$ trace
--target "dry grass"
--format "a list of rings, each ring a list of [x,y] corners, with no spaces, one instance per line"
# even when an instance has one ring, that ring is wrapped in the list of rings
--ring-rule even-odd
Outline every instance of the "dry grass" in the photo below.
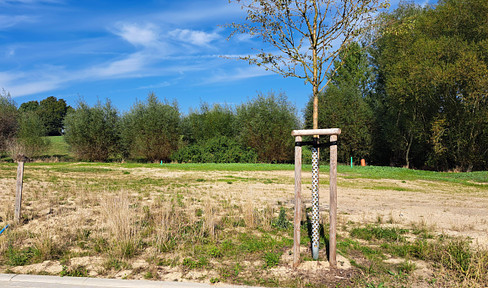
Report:
[[[203,228],[204,226],[204,231],[213,239],[217,238],[216,237],[216,228],[220,221],[218,216],[219,214],[219,210],[217,206],[209,199],[207,198],[204,202],[204,209],[203,214],[204,218],[203,219],[204,223]]]
[[[14,227],[0,237],[0,270],[21,273],[31,272],[60,274],[61,270],[52,268],[66,266],[70,275],[85,271],[94,277],[171,280],[180,279],[204,282],[224,282],[254,285],[294,287],[305,286],[318,287],[322,285],[363,286],[381,281],[395,285],[408,279],[394,275],[368,272],[360,266],[368,262],[370,255],[361,254],[378,243],[371,243],[345,256],[356,261],[357,267],[341,273],[305,265],[302,271],[290,269],[290,254],[292,234],[291,219],[293,212],[293,171],[247,172],[212,171],[180,171],[151,168],[120,168],[116,165],[76,164],[31,164],[26,167],[24,203],[24,224]],[[411,236],[412,240],[431,234],[436,236],[453,225],[436,226],[430,221],[436,217],[425,217],[418,211],[407,213],[388,207],[390,193],[400,205],[414,192],[342,188],[340,183],[349,181],[341,178],[339,184],[340,198],[338,229],[338,241],[345,241],[351,226],[360,227],[367,223],[378,223],[384,227],[403,226],[418,234]],[[465,274],[443,272],[428,266],[429,271],[451,276],[460,285],[470,285],[475,282],[488,283],[485,275],[487,259],[485,252],[471,254]],[[15,185],[14,166],[0,170],[1,201],[13,203],[12,189]],[[13,204],[0,207],[1,225],[12,219]],[[328,224],[328,211],[322,211],[322,221],[324,229]],[[309,240],[304,226],[302,245],[305,250]],[[309,207],[310,196],[304,188],[304,204]],[[366,272],[367,284],[354,276]],[[413,269],[409,259],[404,259],[404,269]],[[434,277],[430,274],[419,282],[425,284]],[[367,180],[356,180],[358,186],[366,186]],[[423,185],[409,180],[416,189]],[[429,184],[422,196],[434,188]],[[327,203],[327,195],[321,195],[323,203]],[[455,206],[444,208],[454,212]],[[321,193],[328,193],[324,186]],[[413,214],[418,218],[406,218]],[[470,225],[466,225],[467,229],[475,229]],[[483,223],[483,216],[477,223]],[[279,220],[281,211],[285,213]]]
[[[100,201],[101,205],[101,215],[105,225],[110,235],[113,245],[111,245],[111,253],[115,258],[124,259],[134,256],[137,252],[139,237],[139,228],[136,222],[136,214],[133,208],[131,210],[131,203],[127,192],[122,191],[117,195],[112,195],[101,197]]]

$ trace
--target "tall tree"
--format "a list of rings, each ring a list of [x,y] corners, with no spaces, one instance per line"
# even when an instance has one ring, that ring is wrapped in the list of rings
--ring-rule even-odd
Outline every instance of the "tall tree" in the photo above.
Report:
[[[57,99],[56,97],[50,96],[40,102],[37,111],[40,117],[46,128],[47,135],[52,136],[62,135],[61,134],[63,127],[63,121],[65,117],[68,110],[68,106],[64,99]]]
[[[383,15],[380,19],[383,24],[376,35],[377,39],[373,54],[378,72],[377,87],[375,95],[375,114],[379,115],[384,128],[383,140],[392,152],[393,159],[403,155],[402,165],[443,169],[458,168],[462,170],[481,169],[486,168],[488,155],[488,91],[488,24],[486,16],[488,12],[488,2],[484,0],[443,0],[434,8],[421,8],[412,4],[404,5],[392,13]]]
[[[39,108],[39,102],[34,100],[32,101],[26,102],[21,104],[21,105],[19,108],[19,112],[37,112]]]
[[[372,52],[382,55],[375,58],[378,69],[378,77],[377,84],[382,86],[377,88],[375,99],[384,133],[383,137],[391,153],[391,164],[401,164],[411,168],[411,160],[416,159],[416,167],[425,161],[425,152],[422,156],[423,145],[428,129],[425,125],[432,116],[431,112],[435,104],[430,97],[423,97],[432,93],[427,67],[435,62],[432,56],[422,51],[427,48],[425,44],[425,35],[417,33],[418,22],[424,10],[418,6],[413,4],[402,5],[391,14],[386,14],[381,17],[380,38],[375,41],[378,51]]]
[[[246,21],[242,23],[234,23],[229,26],[233,28],[231,36],[237,33],[244,33],[261,38],[264,42],[279,50],[275,54],[263,49],[259,53],[240,58],[249,62],[287,77],[297,77],[312,85],[313,91],[313,129],[318,128],[318,96],[331,80],[326,75],[331,74],[333,62],[338,56],[340,52],[359,36],[365,28],[372,22],[374,14],[380,9],[388,6],[388,0],[262,0],[236,0],[247,13]]]
[[[334,64],[339,66],[335,75],[330,75],[331,82],[324,92],[319,95],[319,123],[320,127],[341,127],[342,132],[338,152],[338,160],[341,162],[348,162],[350,157],[356,159],[367,158],[368,160],[371,152],[373,115],[372,111],[366,100],[368,89],[372,81],[370,68],[367,57],[365,52],[358,43],[353,42],[346,49],[342,51],[339,58]],[[306,106],[305,115],[305,122],[306,128],[312,128],[312,121],[313,99],[312,97]],[[327,153],[323,153],[322,156],[327,156]]]

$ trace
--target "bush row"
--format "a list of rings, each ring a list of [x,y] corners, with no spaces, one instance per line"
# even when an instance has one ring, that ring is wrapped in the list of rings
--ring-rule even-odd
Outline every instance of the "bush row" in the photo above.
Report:
[[[92,107],[82,102],[65,117],[65,138],[77,158],[88,161],[105,161],[111,158],[132,159],[148,161],[207,162],[221,163],[242,162],[267,162],[271,163],[291,161],[293,156],[293,139],[290,135],[291,130],[299,128],[299,123],[294,106],[288,102],[284,94],[270,93],[266,95],[260,94],[248,102],[235,107],[202,104],[199,110],[191,111],[187,116],[182,116],[176,103],[161,101],[153,94],[149,94],[145,102],[137,102],[130,111],[121,116],[110,102],[100,103]]]

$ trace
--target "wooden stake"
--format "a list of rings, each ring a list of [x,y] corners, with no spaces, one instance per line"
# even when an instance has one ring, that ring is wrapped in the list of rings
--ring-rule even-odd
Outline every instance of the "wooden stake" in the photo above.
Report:
[[[330,220],[329,243],[329,262],[331,267],[337,267],[336,256],[336,234],[337,212],[337,145],[331,145],[330,148],[330,211]],[[337,142],[337,135],[330,135],[330,142]]]
[[[295,146],[295,203],[294,226],[294,235],[293,258],[293,267],[298,267],[300,260],[300,234],[302,214],[301,207],[302,207],[301,194],[301,177],[302,155],[302,146]],[[294,141],[298,142],[302,141],[302,136],[296,136]]]
[[[15,203],[14,222],[17,223],[21,222],[20,221],[21,215],[21,206],[22,198],[23,182],[24,164],[23,160],[18,163],[17,175],[17,179]]]

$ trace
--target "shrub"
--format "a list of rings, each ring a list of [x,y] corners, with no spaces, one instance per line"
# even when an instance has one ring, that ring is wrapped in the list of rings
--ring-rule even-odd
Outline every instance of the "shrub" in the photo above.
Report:
[[[11,152],[13,158],[20,154],[30,157],[38,156],[47,149],[49,145],[49,140],[42,137],[47,133],[45,127],[37,114],[33,112],[25,112],[20,115],[19,120],[19,126],[16,137],[15,141],[12,141]]]
[[[65,137],[66,141],[70,146],[76,156],[82,160],[95,161],[106,161],[111,155],[115,155],[118,151],[119,139],[119,119],[117,111],[108,100],[104,106],[99,103],[93,107],[89,107],[86,103],[80,102],[76,110],[69,112],[65,119]]]
[[[241,105],[237,109],[237,118],[240,129],[240,140],[243,146],[251,148],[255,150],[258,156],[258,161],[263,162],[290,162],[293,158],[294,148],[294,139],[290,135],[292,130],[299,128],[299,122],[296,113],[295,107],[289,102],[284,94],[275,95],[272,91],[267,96],[260,94],[253,100]]]
[[[206,163],[256,163],[257,155],[252,149],[244,150],[234,139],[223,136],[218,136],[206,141],[201,141],[195,144],[190,145],[180,149],[172,155],[172,160],[179,162]]]
[[[235,138],[237,134],[235,127],[236,121],[235,110],[228,106],[222,106],[218,104],[214,104],[211,108],[208,104],[203,103],[199,110],[191,112],[188,116],[184,118],[182,124],[184,127],[183,132],[184,140],[192,144],[199,142],[206,141],[219,136],[225,136],[231,138]]]
[[[17,130],[18,125],[17,122],[17,110],[15,104],[11,98],[9,93],[4,90],[0,93],[0,152],[5,152],[7,143],[13,138]]]
[[[146,103],[138,102],[123,118],[122,142],[125,156],[134,157],[132,158],[143,157],[150,161],[161,160],[166,161],[170,160],[170,155],[177,149],[180,138],[179,134],[180,120],[180,115],[179,110],[176,104],[169,105],[165,102],[160,102],[152,92],[148,97]]]

